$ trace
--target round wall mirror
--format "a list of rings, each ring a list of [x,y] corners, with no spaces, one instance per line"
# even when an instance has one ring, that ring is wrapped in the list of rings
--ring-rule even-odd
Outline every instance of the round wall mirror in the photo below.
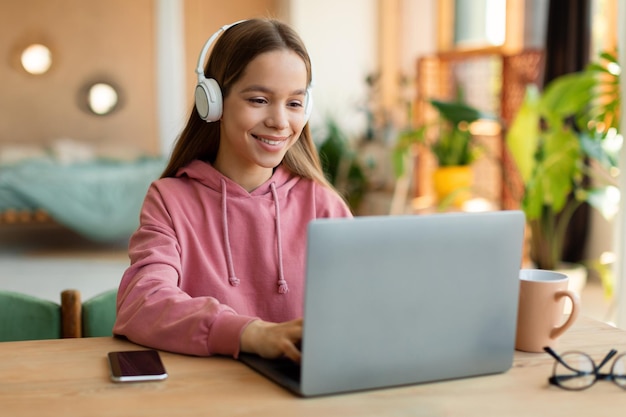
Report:
[[[103,115],[108,114],[116,108],[119,99],[118,94],[114,87],[109,84],[103,83],[97,83],[90,86],[88,97],[88,103],[90,110],[99,115]]]
[[[81,102],[83,107],[90,113],[101,116],[108,115],[118,109],[120,105],[120,94],[119,89],[109,82],[99,81],[97,82],[89,83],[82,89],[81,96]]]

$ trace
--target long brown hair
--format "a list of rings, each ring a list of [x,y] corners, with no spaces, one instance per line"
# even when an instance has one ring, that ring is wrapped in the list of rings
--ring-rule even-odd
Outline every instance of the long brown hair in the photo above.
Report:
[[[298,54],[303,60],[307,69],[309,86],[312,80],[311,60],[301,39],[291,27],[279,21],[271,19],[252,19],[236,24],[225,31],[216,42],[205,69],[205,77],[215,79],[220,86],[223,98],[229,95],[232,85],[240,79],[247,65],[260,54],[277,50],[288,49]],[[186,126],[177,140],[168,164],[161,177],[173,177],[179,169],[197,159],[213,163],[217,155],[220,141],[220,122],[208,123],[202,120],[193,107]],[[282,163],[290,171],[300,176],[311,179],[332,188],[323,173],[318,154],[307,123],[303,130],[299,139],[286,153]]]

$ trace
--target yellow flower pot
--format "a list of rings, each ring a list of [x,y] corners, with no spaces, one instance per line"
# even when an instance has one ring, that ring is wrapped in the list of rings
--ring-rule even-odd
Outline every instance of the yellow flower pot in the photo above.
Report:
[[[449,200],[449,203],[457,207],[461,207],[465,202],[471,198],[471,189],[473,182],[473,174],[471,166],[445,166],[436,168],[433,174],[433,182],[434,188],[439,204]]]

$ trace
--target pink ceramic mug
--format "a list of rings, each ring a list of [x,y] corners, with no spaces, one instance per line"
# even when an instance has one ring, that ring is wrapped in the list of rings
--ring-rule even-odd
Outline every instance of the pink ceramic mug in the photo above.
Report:
[[[567,275],[549,270],[529,269],[521,269],[520,274],[520,288],[515,349],[520,351],[533,352],[543,352],[543,346],[555,347],[557,340],[575,321],[580,311],[580,301],[578,295],[567,289],[569,280]],[[572,307],[569,317],[563,317],[565,298],[570,298]]]

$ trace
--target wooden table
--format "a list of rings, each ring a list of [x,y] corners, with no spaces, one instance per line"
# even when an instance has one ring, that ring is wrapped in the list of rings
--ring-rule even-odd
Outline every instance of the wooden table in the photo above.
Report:
[[[222,357],[200,358],[163,352],[162,357],[170,376],[166,381],[125,384],[110,383],[106,358],[107,351],[142,348],[128,342],[112,338],[60,339],[59,340],[0,343],[0,416],[125,416],[256,416],[316,416],[544,416],[602,416],[621,415],[626,409],[626,391],[611,382],[600,381],[584,392],[569,392],[548,385],[547,378],[551,373],[553,361],[550,355],[515,352],[514,368],[503,374],[309,399],[296,397],[234,360]],[[599,361],[611,347],[626,352],[626,332],[587,318],[580,319],[561,339],[556,351],[583,350]]]

